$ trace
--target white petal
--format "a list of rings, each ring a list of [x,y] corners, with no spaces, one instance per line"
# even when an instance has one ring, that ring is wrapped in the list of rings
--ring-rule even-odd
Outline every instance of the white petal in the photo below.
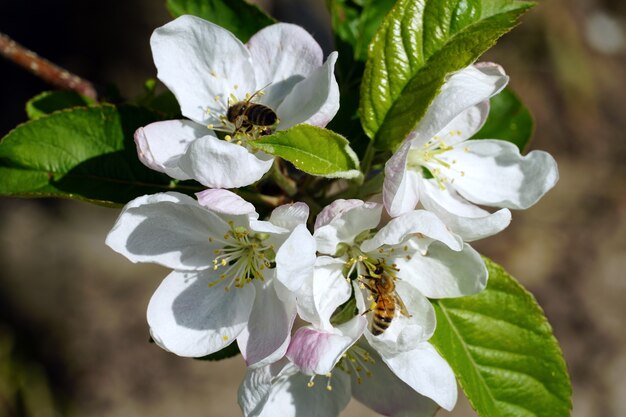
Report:
[[[483,126],[487,119],[490,108],[490,102],[487,100],[474,106],[467,108],[440,131],[436,135],[437,139],[444,143],[448,146],[452,146],[471,138]]]
[[[316,228],[314,234],[317,244],[317,248],[320,253],[334,254],[339,243],[345,243],[352,244],[356,236],[362,232],[376,227],[380,221],[382,209],[382,205],[375,203],[369,203],[361,202],[357,203],[353,200],[337,200],[330,205],[329,213],[336,213],[332,220],[324,225]]]
[[[382,360],[378,354],[370,348],[368,352],[373,360],[366,365],[372,376],[362,375],[358,382],[353,379],[352,388],[352,394],[355,399],[375,411],[385,416],[402,417],[433,417],[439,409],[439,406],[428,398],[418,394],[410,387],[395,375]]]
[[[224,281],[210,288],[209,284],[218,280],[220,272],[211,270],[189,273],[174,271],[168,275],[154,293],[148,306],[147,317],[154,340],[163,348],[180,356],[193,357],[200,357],[216,352],[232,343],[246,326],[255,297],[255,288],[251,285],[225,291],[228,282]]]
[[[367,323],[364,317],[360,316],[356,316],[351,320],[337,327],[335,332],[328,332],[309,327],[300,328],[293,337],[286,356],[304,373],[310,375],[316,374],[321,375],[325,375],[332,370],[345,352],[359,339],[366,327]]]
[[[154,170],[168,174],[170,177],[181,180],[186,180],[191,178],[178,167],[178,162],[180,158],[186,151],[190,143],[198,138],[206,136],[214,136],[214,133],[203,126],[191,121],[185,120],[170,120],[152,123],[144,127],[140,128],[135,132],[134,137],[137,148],[139,158],[143,164]]]
[[[381,334],[375,336],[369,331],[365,333],[366,338],[372,347],[380,353],[393,354],[414,349],[421,343],[429,339],[434,332],[436,324],[435,312],[430,302],[416,289],[408,283],[400,280],[396,282],[396,290],[397,294],[406,307],[408,314],[412,317],[407,317],[400,313],[400,304],[396,305],[396,313],[389,327]],[[370,317],[374,313],[369,313]]]
[[[321,212],[317,216],[315,221],[314,230],[315,230],[330,223],[334,218],[343,213],[353,208],[362,206],[365,203],[361,200],[353,199],[344,200],[346,199],[336,199],[329,205],[323,208]]]
[[[284,130],[301,123],[305,123],[322,127],[326,126],[339,110],[339,89],[334,74],[334,68],[338,53],[334,52],[329,55],[325,64],[314,71],[311,75],[294,86],[292,90],[285,98],[276,111],[280,120],[279,129]]]
[[[181,106],[183,115],[203,125],[213,124],[220,125],[219,115],[225,116],[229,104],[228,99],[231,93],[243,97],[240,93],[253,92],[257,88],[249,51],[233,34],[219,26],[194,16],[185,15],[155,30],[151,38],[151,45],[155,64],[158,70],[158,78],[173,92]]]
[[[460,250],[462,247],[462,240],[458,237],[449,232],[444,223],[434,214],[424,210],[414,210],[393,219],[386,225],[378,231],[374,237],[362,243],[361,248],[364,252],[372,252],[384,245],[396,245],[405,242],[406,238],[419,233],[427,237],[444,243],[453,250]]]
[[[275,362],[284,356],[289,346],[291,331],[296,314],[295,296],[286,303],[279,299],[272,284],[256,285],[256,295],[248,323],[237,338],[238,344],[243,357],[248,366],[260,367]]]
[[[211,188],[237,188],[252,184],[257,181],[272,167],[273,157],[260,152],[255,155],[241,146],[211,137],[204,137],[193,142],[180,160],[179,165],[184,172],[204,185]]]
[[[276,278],[291,291],[297,291],[303,284],[305,280],[311,279],[316,259],[316,247],[315,240],[308,230],[305,224],[298,224],[284,243],[280,247],[276,254]]]
[[[137,198],[125,206],[105,241],[107,245],[133,262],[152,262],[175,269],[184,270],[204,269],[209,267],[216,245],[208,241],[210,236],[222,236],[229,228],[227,224],[215,214],[203,208],[193,199],[185,195],[177,193],[161,193]]]
[[[247,215],[251,218],[255,219],[259,218],[254,205],[248,202],[236,194],[230,191],[222,189],[208,189],[195,194],[199,204],[215,212],[230,215]]]
[[[247,417],[258,416],[261,412],[270,395],[271,389],[271,384],[273,376],[269,366],[265,366],[257,369],[248,369],[238,390],[238,402],[243,413]]]
[[[452,370],[447,363],[428,342],[423,342],[414,350],[387,356],[381,353],[382,359],[399,378],[420,394],[432,399],[442,407],[449,411],[454,407],[457,397],[457,384]]]
[[[296,84],[305,78],[323,64],[323,53],[319,45],[308,32],[299,26],[285,23],[279,23],[264,28],[251,37],[247,44],[253,61],[258,87],[269,86],[264,89],[265,95],[258,101],[276,110],[279,105]]]
[[[433,180],[424,180],[422,184],[421,202],[426,209],[436,214],[452,232],[459,235],[464,241],[469,242],[497,234],[508,226],[511,220],[511,212],[506,208],[490,213],[470,203],[459,195],[450,186],[442,190]]]
[[[246,417],[254,416],[267,417],[338,417],[340,412],[346,407],[350,399],[350,381],[348,375],[343,372],[335,372],[330,381],[333,390],[327,390],[327,380],[322,377],[316,377],[314,386],[308,388],[310,377],[299,373],[289,373],[275,379],[272,385],[268,400],[263,404],[261,413],[248,415]]]
[[[450,150],[441,156],[447,160],[457,160],[455,170],[442,167],[441,172],[454,181],[453,185],[458,192],[473,203],[491,206],[518,209],[524,209],[533,205],[549,190],[558,182],[558,171],[555,160],[547,153],[542,151],[533,151],[524,156],[520,154],[518,148],[513,143],[497,140],[473,140],[463,143],[463,148]]]
[[[508,78],[501,67],[495,64],[487,63],[470,66],[451,75],[442,87],[439,93],[432,102],[417,128],[416,137],[416,143],[425,143],[441,131],[453,120],[467,109],[488,99],[502,90],[508,82]]]
[[[411,141],[405,141],[403,144],[385,164],[385,177],[383,185],[383,201],[386,209],[390,216],[395,217],[415,209],[419,199],[419,188],[421,173],[416,173],[406,168],[408,152],[411,150]]]
[[[298,312],[301,318],[313,324],[316,328],[327,331],[332,331],[333,327],[330,322],[330,318],[336,308],[348,300],[351,294],[351,287],[343,275],[344,260],[334,258],[325,256],[321,256],[317,258],[315,265],[314,275],[305,280],[297,293],[298,307]]]
[[[273,210],[269,220],[271,223],[289,230],[293,230],[297,226],[301,224],[306,224],[309,214],[309,208],[305,203],[299,202],[282,205]]]
[[[485,288],[488,276],[488,272],[480,255],[468,244],[464,244],[463,250],[459,252],[450,250],[441,243],[435,242],[428,249],[427,255],[423,256],[415,255],[409,261],[405,258],[397,258],[395,262],[400,270],[398,276],[415,287],[428,298],[449,298],[475,294],[481,291]]]

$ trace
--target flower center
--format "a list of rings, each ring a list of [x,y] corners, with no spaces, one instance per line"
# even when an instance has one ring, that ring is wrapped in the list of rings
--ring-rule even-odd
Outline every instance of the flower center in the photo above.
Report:
[[[239,99],[234,93],[228,95],[227,105],[225,107],[220,95],[214,98],[223,107],[223,112],[216,117],[221,123],[217,125],[210,124],[206,126],[210,129],[225,132],[224,140],[243,146],[249,141],[258,139],[263,136],[269,135],[273,133],[279,121],[277,116],[273,109],[265,105],[255,102],[255,99],[261,97],[265,94],[262,88],[252,94],[246,93],[243,99]],[[232,87],[236,91],[239,87],[236,85]]]
[[[442,167],[448,170],[453,170],[458,172],[461,176],[465,175],[464,171],[456,170],[454,166],[456,163],[456,159],[448,163],[441,155],[454,148],[445,142],[444,138],[439,136],[435,136],[420,148],[410,149],[407,160],[407,169],[419,172],[428,179],[433,177],[442,190],[446,188],[445,185],[448,183],[452,184],[454,179],[447,176],[442,171]],[[450,132],[450,135],[460,135],[460,132]]]
[[[361,384],[363,380],[363,376],[370,378],[374,375],[368,367],[376,362],[371,356],[368,351],[357,345],[353,345],[345,352],[340,360],[334,368],[339,369],[351,376],[353,375],[358,385]]]
[[[270,235],[252,232],[242,227],[234,226],[233,221],[229,222],[230,229],[220,240],[210,236],[209,241],[218,241],[224,244],[222,248],[214,250],[215,257],[212,262],[214,270],[224,268],[218,279],[208,284],[210,288],[226,280],[230,281],[224,291],[229,291],[231,287],[241,288],[255,279],[264,281],[264,270],[275,266],[274,262],[275,254],[273,245],[264,242]]]

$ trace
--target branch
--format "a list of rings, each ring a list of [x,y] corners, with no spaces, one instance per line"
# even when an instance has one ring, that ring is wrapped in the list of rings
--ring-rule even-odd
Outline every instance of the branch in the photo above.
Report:
[[[20,45],[4,34],[0,32],[0,54],[9,60],[24,68],[40,78],[53,85],[62,89],[75,91],[84,96],[97,100],[97,94],[95,89],[91,83],[79,77],[39,56],[35,53]]]

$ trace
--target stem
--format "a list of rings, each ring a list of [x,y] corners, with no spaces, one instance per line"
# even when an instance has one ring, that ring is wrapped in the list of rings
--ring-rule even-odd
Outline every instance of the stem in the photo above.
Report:
[[[297,194],[298,191],[296,183],[282,172],[280,165],[279,159],[275,158],[272,168],[271,173],[271,177],[278,187],[286,193],[290,198]]]
[[[74,91],[93,100],[97,100],[97,94],[95,89],[91,83],[37,55],[37,54],[13,41],[10,37],[0,32],[0,55],[29,71],[36,76],[53,85],[62,89]]]
[[[373,158],[375,154],[375,150],[373,145],[373,141],[370,141],[366,149],[365,153],[363,157],[361,169],[362,171],[364,176],[366,177],[371,167],[371,165]]]

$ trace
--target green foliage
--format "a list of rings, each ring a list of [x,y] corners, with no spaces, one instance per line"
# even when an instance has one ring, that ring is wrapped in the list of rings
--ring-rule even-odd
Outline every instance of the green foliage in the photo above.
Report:
[[[345,138],[332,131],[311,125],[301,124],[284,131],[280,131],[250,143],[254,147],[265,152],[282,158],[290,162],[297,168],[309,174],[330,178],[348,178],[352,179],[361,177],[358,159]]]
[[[166,5],[172,16],[176,17],[187,14],[197,16],[223,27],[231,32],[244,43],[256,32],[264,27],[275,23],[274,19],[263,12],[258,6],[250,4],[243,0],[167,0]]]
[[[105,204],[123,204],[140,195],[169,190],[171,179],[142,165],[138,159],[133,134],[136,129],[159,119],[155,114],[145,109],[129,106],[102,105],[95,107],[73,109],[59,112],[22,124],[5,136],[0,143],[0,195],[13,195],[35,197],[56,197],[71,198]]]
[[[76,107],[82,107],[95,104],[93,100],[87,97],[81,95],[73,91],[46,91],[35,96],[26,103],[26,112],[29,118],[33,120],[51,113],[55,111]]]
[[[415,128],[445,80],[446,75],[470,65],[500,37],[516,25],[518,17],[533,4],[528,2],[509,0],[399,0],[384,20],[371,44],[361,86],[360,117],[365,131],[379,149],[393,150]]]
[[[533,134],[533,120],[531,114],[511,89],[507,88],[490,100],[490,110],[488,118],[481,130],[474,135],[473,139],[499,139],[511,142],[518,146],[521,152],[526,148]]]
[[[532,295],[498,265],[486,259],[489,275],[489,283],[486,290],[474,296],[433,301],[437,315],[437,329],[431,341],[453,369],[472,405],[481,417],[526,416],[549,417],[569,416],[571,407],[571,388],[564,360],[557,341],[547,320]]]

